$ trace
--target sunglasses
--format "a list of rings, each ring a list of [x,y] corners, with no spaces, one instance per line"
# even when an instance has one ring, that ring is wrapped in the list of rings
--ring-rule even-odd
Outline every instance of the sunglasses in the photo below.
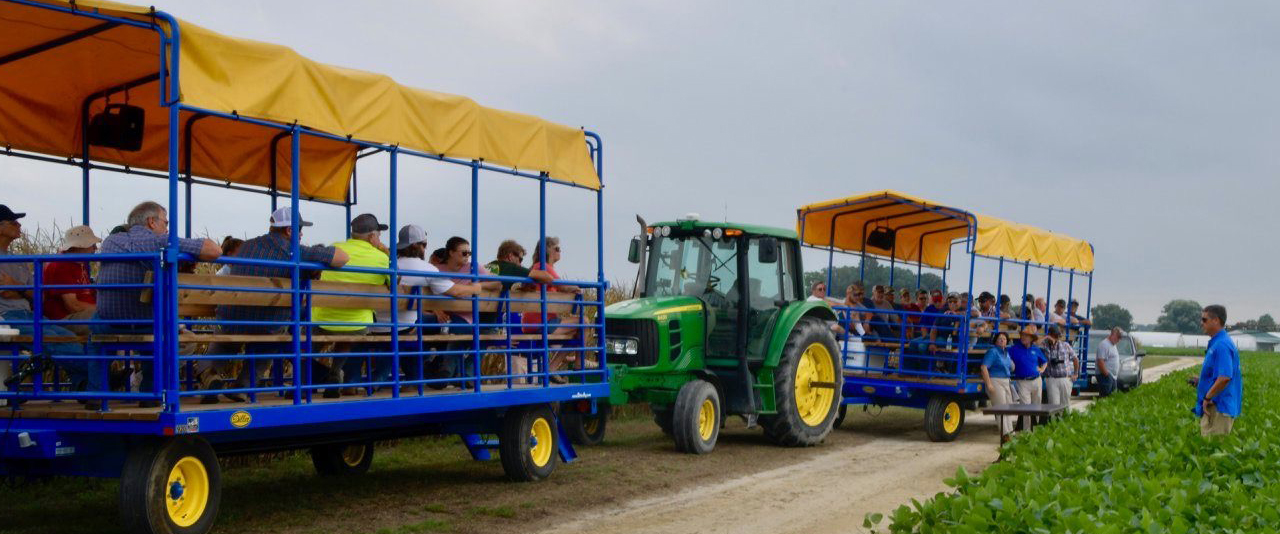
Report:
[[[1202,316],[1201,318],[1201,322],[1203,323],[1207,323],[1209,319],[1206,317]]]
[[[556,252],[560,252],[561,250],[562,249],[558,246],[554,247],[550,250],[554,250]]]

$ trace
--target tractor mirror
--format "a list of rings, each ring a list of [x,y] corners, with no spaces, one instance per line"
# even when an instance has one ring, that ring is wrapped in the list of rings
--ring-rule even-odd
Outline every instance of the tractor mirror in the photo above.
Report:
[[[759,241],[758,260],[760,263],[769,264],[776,263],[778,258],[778,242],[776,238],[763,238]]]
[[[628,261],[634,264],[638,264],[640,260],[641,248],[643,245],[639,237],[633,237],[630,243],[628,255]]]

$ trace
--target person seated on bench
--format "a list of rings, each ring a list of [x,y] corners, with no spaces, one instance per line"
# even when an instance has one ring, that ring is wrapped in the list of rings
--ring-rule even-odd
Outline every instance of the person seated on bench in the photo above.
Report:
[[[374,215],[366,213],[356,216],[350,223],[350,239],[333,245],[346,253],[349,259],[346,266],[374,269],[389,269],[389,250],[381,241],[381,233],[390,227],[379,222]],[[319,324],[320,335],[329,334],[361,336],[368,333],[370,324],[374,322],[375,314],[373,308],[344,308],[312,307],[312,321]],[[327,373],[327,384],[353,383],[358,381],[365,358],[357,357],[350,358],[341,355],[363,347],[364,343],[338,342],[333,344],[333,352],[340,355],[332,357]],[[389,285],[390,275],[383,273],[371,273],[325,270],[320,277],[321,281],[345,282],[384,286]],[[342,391],[337,387],[325,389],[324,398],[339,398]]]
[[[503,240],[499,246],[496,259],[486,264],[485,269],[492,275],[507,277],[530,278],[537,282],[548,283],[555,279],[545,270],[525,268],[522,264],[526,254],[526,249],[515,240]],[[499,313],[495,312],[481,313],[481,323],[486,324],[493,324],[503,322]],[[500,288],[509,295],[515,282],[502,282]],[[501,333],[503,329],[495,327],[489,330],[493,333]]]
[[[128,231],[110,235],[102,243],[101,250],[102,254],[159,253],[169,244],[169,221],[167,210],[157,202],[147,201],[139,204],[130,211],[127,219]],[[131,324],[98,324],[93,327],[94,333],[127,334],[141,334],[152,333],[153,303],[144,303],[141,298],[143,290],[139,288],[117,288],[101,287],[98,291],[98,309],[95,319],[136,321]],[[117,284],[142,284],[146,282],[146,275],[153,265],[152,261],[102,261],[96,284],[103,286]],[[195,256],[198,261],[213,261],[220,257],[222,252],[218,244],[208,239],[178,239],[178,252]],[[142,361],[141,366],[141,391],[151,392],[150,362]],[[154,407],[160,404],[155,401],[142,401],[140,407]]]
[[[1066,301],[1063,299],[1058,299],[1055,303],[1053,311],[1048,316],[1048,323],[1063,326],[1067,326],[1066,307]]]
[[[1091,326],[1093,322],[1079,314],[1079,302],[1076,300],[1072,300],[1069,304],[1067,315],[1068,322],[1071,328],[1076,329],[1080,329],[1085,326]]]
[[[535,248],[532,269],[546,271],[555,281],[560,278],[554,267],[562,257],[559,237],[547,236],[543,242],[539,242]],[[547,291],[577,294],[582,292],[580,287],[568,285],[552,285],[548,283],[525,284],[528,291],[536,291],[545,286]],[[554,352],[548,366],[549,371],[556,371],[576,361],[576,353]],[[549,327],[557,325],[574,324],[580,323],[577,316],[562,317],[554,313],[547,313],[546,323]],[[527,325],[539,325],[543,323],[542,314],[537,312],[523,313],[522,322]],[[579,328],[561,326],[549,329],[549,335],[580,335]],[[532,327],[527,326],[523,329],[527,333],[541,333],[541,327]],[[545,266],[541,263],[544,247],[546,262]]]
[[[223,256],[236,256],[239,249],[244,244],[245,240],[228,235],[224,237],[220,245],[223,251]],[[224,264],[214,273],[219,276],[231,274],[231,265],[227,264]],[[279,208],[277,212],[283,209],[291,209],[289,208]],[[273,219],[274,221],[274,212]]]
[[[820,302],[832,304],[831,299],[828,298],[827,286],[825,281],[819,281],[812,284],[811,295],[805,300],[813,302]],[[828,321],[829,328],[837,338],[845,333],[845,329],[841,325],[839,320]],[[835,301],[834,303],[839,303],[839,301]]]
[[[963,306],[958,295],[952,293],[945,298],[942,316],[936,318],[933,329],[930,334],[930,341],[927,350],[932,354],[937,355],[941,352],[951,351],[958,348],[960,333],[963,323]],[[935,360],[935,370],[942,372],[954,371],[954,363],[950,365],[945,365],[940,361]]]
[[[33,289],[21,290],[0,290],[0,322],[19,331],[21,335],[33,335],[35,331],[32,303],[35,293]],[[7,205],[0,205],[0,256],[11,254],[10,248],[13,242],[22,237],[20,218],[25,217],[26,213],[15,213]],[[21,286],[33,284],[33,266],[28,262],[0,262],[0,286]],[[72,389],[82,389],[87,379],[87,367],[84,361],[68,361],[60,363],[67,371],[72,383]],[[83,345],[78,343],[43,343],[46,351],[55,356],[76,356],[86,354]],[[73,332],[61,326],[45,324],[41,329],[44,336],[75,336]],[[6,390],[2,380],[9,378],[12,367],[9,361],[0,361],[0,391]],[[32,344],[22,344],[25,350],[32,350]],[[0,406],[4,406],[4,401],[0,401]]]
[[[410,224],[399,229],[397,240],[397,266],[400,270],[432,273],[441,272],[426,260],[427,232],[419,226]],[[483,289],[477,283],[458,283],[446,277],[415,276],[411,275],[400,275],[399,285],[406,288],[420,287],[429,295],[440,295],[456,298],[466,298],[479,295]],[[424,369],[418,369],[421,357],[403,357],[401,368],[417,370],[412,372],[413,378],[419,380],[429,374],[433,378],[451,378],[458,374],[459,366],[453,365],[460,359],[451,357],[433,359],[432,364]],[[397,317],[401,335],[400,350],[406,352],[418,352],[416,340],[411,336],[412,330],[420,321],[417,302],[411,302],[409,309],[399,311]],[[393,378],[390,358],[377,358],[372,381],[389,381]],[[388,309],[377,311],[377,323],[391,323],[391,313]],[[448,345],[449,350],[460,350],[470,346],[471,341]],[[374,327],[373,332],[390,333],[390,327]],[[438,328],[423,331],[427,335],[438,333]],[[431,300],[422,300],[423,307],[429,307]],[[431,385],[442,389],[447,384],[441,383]],[[432,319],[426,324],[437,324]],[[414,364],[407,368],[405,362]]]
[[[96,293],[89,287],[60,289],[53,286],[66,285],[90,285],[89,264],[84,261],[53,261],[45,263],[43,271],[44,292],[43,313],[47,319],[77,321],[90,320],[96,312]],[[98,249],[98,244],[102,242],[88,226],[76,226],[67,230],[60,246],[60,254],[95,254]],[[88,324],[70,324],[63,327],[81,336],[87,336],[90,332]]]
[[[998,300],[997,307],[998,315],[1001,320],[1005,320],[1014,319],[1014,312],[1012,308],[1011,299],[1009,295],[1001,294]]]
[[[238,258],[288,262],[292,260],[292,208],[283,206],[271,214],[267,233],[243,242],[234,255]],[[215,312],[217,320],[233,322],[290,322],[292,315],[291,308],[284,307],[218,305]],[[211,344],[208,354],[219,355],[238,354],[242,347],[246,355],[281,354],[292,353],[291,343],[217,343]],[[338,269],[350,259],[346,252],[333,246],[299,246],[300,262],[319,263]],[[201,361],[197,367],[198,375],[204,389],[220,389],[223,380],[229,378],[235,360]],[[292,269],[280,266],[228,264],[228,274],[235,276],[251,276],[292,279]],[[224,324],[220,326],[221,333],[236,335],[278,335],[291,333],[287,325]],[[261,377],[272,362],[267,359],[256,359],[251,366],[246,362],[237,378],[237,388],[250,388],[250,368],[254,377]],[[313,225],[310,221],[299,220],[299,241],[304,228]],[[217,403],[217,395],[210,395],[203,398],[202,403]],[[237,402],[243,399],[237,395],[225,395],[230,399]],[[300,276],[301,281],[311,275],[305,271]]]
[[[875,313],[871,325],[872,331],[870,335],[874,336],[873,341],[892,342],[897,341],[897,325],[899,320],[896,314],[892,313],[896,309],[889,297],[891,290],[887,290],[885,286],[875,285],[873,289],[873,296],[870,308],[884,311]]]

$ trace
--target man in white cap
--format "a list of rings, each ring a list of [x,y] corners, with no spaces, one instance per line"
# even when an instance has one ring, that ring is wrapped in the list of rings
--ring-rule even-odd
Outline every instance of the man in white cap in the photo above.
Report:
[[[266,234],[245,241],[236,253],[235,258],[279,261],[288,262],[292,260],[293,225],[291,208],[283,207],[274,211],[269,219],[270,227]],[[291,309],[282,307],[219,305],[216,310],[217,319],[224,321],[278,323],[291,321]],[[349,256],[340,249],[330,246],[299,246],[300,262],[319,263],[337,268],[346,264]],[[201,362],[200,376],[203,389],[219,389],[232,366],[232,360],[219,360],[211,365],[207,362]],[[256,276],[282,278],[291,278],[291,268],[280,266],[231,264],[230,274],[237,276]],[[226,334],[287,334],[290,328],[277,324],[254,325],[250,324],[223,324],[220,328]],[[244,345],[245,354],[279,354],[291,351],[290,344],[248,343]],[[240,344],[215,344],[208,353],[214,355],[234,355],[240,352]],[[254,361],[255,376],[261,376],[270,362],[267,358]],[[237,384],[243,388],[249,385],[248,365],[245,365]],[[298,220],[299,241],[303,228],[313,224],[304,220]],[[217,396],[205,396],[203,403],[217,403]],[[227,395],[230,399],[237,400],[239,396]],[[303,278],[311,277],[304,271]]]
[[[46,263],[43,270],[43,280],[45,287],[43,305],[43,315],[52,320],[83,321],[91,319],[96,311],[96,294],[90,287],[69,287],[60,289],[52,286],[87,286],[91,284],[87,261],[59,261]],[[60,247],[60,254],[95,254],[102,240],[95,235],[89,226],[74,226],[66,231]],[[90,330],[88,324],[68,324],[62,326],[80,335],[88,335]]]

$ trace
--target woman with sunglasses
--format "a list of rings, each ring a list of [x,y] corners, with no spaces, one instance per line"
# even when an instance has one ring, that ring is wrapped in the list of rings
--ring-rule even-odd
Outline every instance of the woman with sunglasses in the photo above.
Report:
[[[559,238],[548,236],[545,240],[545,267],[540,260],[543,256],[544,243],[540,242],[535,248],[531,270],[545,271],[554,280],[561,279],[554,267],[560,261],[562,253]],[[555,335],[576,335],[580,329],[575,327],[558,325],[576,324],[579,320],[574,316],[562,319],[558,314],[547,313],[546,323],[551,328],[549,333]],[[576,361],[576,353],[562,352],[553,352],[548,368],[554,372]],[[541,287],[545,285],[547,292],[582,293],[578,286],[536,283],[534,284],[525,284],[525,290],[537,291]],[[544,321],[540,312],[523,313],[522,322],[526,325],[539,325]],[[537,333],[541,331],[540,326],[525,326],[523,330],[527,333]],[[553,377],[554,382],[563,382],[563,378]]]

